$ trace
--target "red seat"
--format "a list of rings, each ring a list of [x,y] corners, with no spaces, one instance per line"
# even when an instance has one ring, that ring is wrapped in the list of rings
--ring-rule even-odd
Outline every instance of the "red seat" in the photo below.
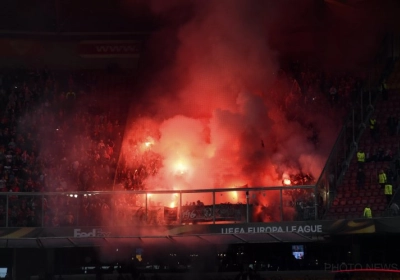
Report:
[[[338,200],[334,200],[333,202],[333,206],[338,206],[339,205],[339,201]]]
[[[376,205],[372,205],[371,208],[372,211],[377,211],[378,210],[378,206]]]
[[[353,205],[354,203],[355,202],[351,199],[350,199],[348,200],[347,201],[347,205]]]
[[[383,205],[379,205],[378,208],[379,211],[384,211],[385,210],[385,206]]]
[[[342,206],[346,205],[346,200],[345,199],[341,199],[340,202],[341,207]]]
[[[351,207],[350,210],[350,212],[354,213],[357,212],[357,208],[355,207]]]
[[[344,214],[345,213],[351,212],[350,211],[349,207],[344,207],[343,210]]]
[[[339,193],[338,193],[336,197],[336,198],[340,199],[343,198],[343,194]]]
[[[343,208],[341,207],[337,207],[336,209],[336,213],[342,213],[343,212]]]
[[[374,191],[378,189],[378,186],[374,184],[371,184],[370,187],[370,189]]]
[[[349,220],[351,220],[355,218],[354,215],[349,212],[349,214],[348,212],[345,218]]]
[[[362,202],[361,201],[358,197],[356,200],[355,198],[354,204],[358,205]]]
[[[368,203],[373,204],[375,203],[375,198],[372,197],[368,199]]]
[[[368,201],[366,198],[363,198],[361,202],[361,203],[365,205],[366,203],[367,205]]]

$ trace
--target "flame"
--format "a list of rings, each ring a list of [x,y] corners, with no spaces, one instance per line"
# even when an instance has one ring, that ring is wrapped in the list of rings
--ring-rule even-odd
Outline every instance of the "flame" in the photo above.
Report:
[[[284,186],[288,186],[292,185],[292,184],[289,173],[286,171],[287,172],[283,173],[282,178],[282,183]]]
[[[175,173],[175,174],[179,175],[183,175],[187,173],[188,171],[188,165],[183,161],[181,160],[177,162],[174,167]]]
[[[233,203],[237,203],[238,201],[238,195],[237,191],[231,191],[233,192],[229,192],[229,196],[232,200]]]
[[[151,137],[147,137],[145,142],[142,143],[142,152],[144,152],[153,146],[155,143],[154,139]]]
[[[177,200],[179,196],[180,195],[176,193],[172,195],[172,202],[170,203],[170,207],[173,208],[177,207],[178,203],[177,204]]]
[[[287,178],[283,179],[283,184],[287,186],[290,185],[291,185],[291,180]]]

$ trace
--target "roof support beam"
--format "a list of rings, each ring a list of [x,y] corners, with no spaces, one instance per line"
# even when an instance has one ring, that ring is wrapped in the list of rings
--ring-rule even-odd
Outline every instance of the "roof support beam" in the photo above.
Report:
[[[274,235],[270,233],[269,232],[269,236],[270,236],[276,240],[280,242],[283,242],[282,239],[281,239]]]
[[[70,238],[67,238],[68,241],[75,247],[77,247],[77,244],[73,242]]]
[[[231,236],[233,236],[239,239],[245,243],[249,243],[247,241],[240,237],[234,234]]]

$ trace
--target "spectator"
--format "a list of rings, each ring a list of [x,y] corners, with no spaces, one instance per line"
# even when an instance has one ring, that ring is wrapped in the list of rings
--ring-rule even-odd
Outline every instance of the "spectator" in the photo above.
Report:
[[[398,204],[393,202],[390,206],[390,210],[391,210],[393,216],[398,216],[400,212],[400,208],[399,208]]]
[[[366,158],[366,155],[362,147],[361,146],[358,150],[357,155],[357,160],[359,169],[365,168],[364,167],[365,162]]]
[[[384,188],[384,192],[386,199],[387,205],[389,205],[392,198],[393,193],[393,189],[392,184],[388,183],[386,183]]]
[[[369,205],[367,205],[364,209],[363,213],[363,217],[366,218],[372,218],[372,211]]]
[[[378,175],[378,182],[382,190],[383,188],[384,190],[385,185],[387,182],[387,176],[383,169],[381,169]]]
[[[378,135],[377,128],[377,123],[376,116],[375,115],[371,116],[371,117],[369,121],[369,125],[370,129],[371,137],[374,141],[376,141],[378,136],[377,133]]]

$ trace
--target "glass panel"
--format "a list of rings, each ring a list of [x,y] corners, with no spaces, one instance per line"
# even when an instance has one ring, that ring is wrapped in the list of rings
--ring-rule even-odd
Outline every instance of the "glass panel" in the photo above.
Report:
[[[200,193],[182,193],[182,206],[181,219],[183,224],[213,223],[214,219],[213,196],[213,192],[202,192]]]
[[[266,190],[268,189],[260,191],[249,191],[249,204],[252,206],[251,209],[250,221],[257,222],[277,222],[281,221],[281,215],[282,217],[281,208],[280,190]]]
[[[219,223],[228,222],[247,222],[247,204],[246,191],[232,191],[228,190],[225,192],[217,192],[215,196],[216,205],[215,208],[215,218],[216,222],[221,222]],[[251,208],[249,204],[249,213]],[[249,217],[250,220],[250,214]]]
[[[159,194],[147,193],[147,202],[146,223],[149,225],[161,225],[165,224],[164,217],[164,207],[171,208],[171,209],[176,208],[179,203],[179,194],[172,194],[168,193],[164,194]]]
[[[317,184],[317,188],[318,192],[316,197],[318,206],[318,217],[321,219],[326,212],[329,207],[330,203],[329,204],[330,198],[330,190],[334,190],[334,180],[335,176],[334,173],[334,169],[332,168],[332,164],[328,164],[325,169],[320,178],[320,179]]]
[[[78,225],[83,226],[112,226],[115,219],[112,219],[112,195],[91,193],[92,194],[87,194],[79,195],[77,199],[73,201],[76,205],[70,205],[70,207],[74,207],[76,209]]]
[[[0,227],[5,227],[7,223],[6,218],[7,220],[7,196],[5,195],[1,195],[0,198]]]
[[[216,204],[246,204],[246,192],[244,191],[232,191],[226,190],[228,191],[221,192],[217,192],[215,198]]]
[[[44,196],[43,201],[43,211],[44,215],[43,219],[43,223],[45,227],[52,227],[73,226],[77,225],[79,204],[80,199],[78,195],[73,193],[63,194],[50,195]]]
[[[178,216],[180,201],[180,197],[179,193],[174,193],[147,193],[146,214],[145,220],[147,225],[158,225],[175,224],[179,223],[179,216]]]
[[[314,220],[315,218],[315,198],[314,189],[310,188],[304,189],[305,188],[297,189],[291,189],[283,190],[282,194],[283,198],[283,210],[284,208],[283,217],[283,221],[293,221],[293,220],[297,221]]]
[[[8,218],[8,227],[40,227],[42,222],[41,221],[42,216],[41,205],[41,197],[37,196],[21,195],[9,194],[8,211],[9,209]]]
[[[127,193],[125,194],[113,194],[112,197],[111,210],[113,217],[112,222],[114,226],[126,226],[144,224],[146,221],[146,194],[137,194]]]

